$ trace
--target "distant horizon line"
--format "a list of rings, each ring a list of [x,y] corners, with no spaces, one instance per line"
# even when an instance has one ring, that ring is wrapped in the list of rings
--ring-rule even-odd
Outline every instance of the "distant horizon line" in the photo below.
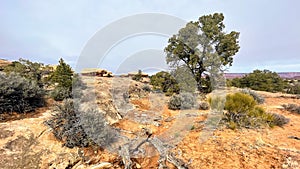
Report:
[[[224,72],[224,74],[247,74],[251,73],[255,70],[270,70],[268,69],[254,69],[250,72]],[[275,71],[271,70],[269,71],[275,72],[279,74],[280,73],[300,73],[300,71]],[[17,61],[19,60],[12,60],[1,58],[0,59],[1,60],[10,62]],[[53,66],[58,64],[52,64],[48,63],[48,64],[43,63],[43,64]],[[134,70],[130,71],[129,71],[126,73],[134,72]],[[119,74],[115,74],[118,75],[125,74],[123,73],[117,73]],[[100,68],[99,66],[99,69],[105,69],[106,71],[106,68]],[[75,68],[70,65],[73,69]],[[111,71],[109,70],[107,69],[107,71]],[[159,72],[158,70],[156,73]],[[26,58],[25,60],[27,60]]]

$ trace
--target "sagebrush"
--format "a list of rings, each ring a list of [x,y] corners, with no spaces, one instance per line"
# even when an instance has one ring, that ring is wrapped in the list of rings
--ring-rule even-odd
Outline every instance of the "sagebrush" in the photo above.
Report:
[[[177,95],[173,95],[170,99],[168,103],[168,108],[174,110],[178,110],[182,109],[182,110],[186,109],[190,109],[194,107],[196,104],[196,100],[192,93],[181,93]]]
[[[24,113],[28,112],[33,111],[38,107],[41,107],[45,105],[44,96],[45,92],[44,92],[43,88],[39,87],[39,86],[36,81],[32,81],[23,77],[19,76],[18,74],[12,73],[8,75],[0,74],[0,114],[5,113],[17,112],[18,113]]]
[[[281,105],[283,106],[285,110],[295,113],[300,114],[300,106],[299,106],[295,104],[284,104],[286,105]]]
[[[95,146],[104,147],[110,144],[116,139],[116,135],[113,129],[109,127],[109,126],[104,117],[103,113],[99,112],[95,107],[91,106],[87,106],[88,108],[83,111],[79,107],[82,103],[77,100],[70,99],[66,99],[60,104],[58,104],[51,119],[44,122],[51,128],[53,133],[56,138],[64,142],[64,146],[71,148],[76,147],[82,147]]]
[[[255,101],[257,101],[258,104],[263,104],[265,101],[264,97],[263,97],[256,92],[252,90],[245,88],[240,91],[243,93],[248,94],[253,97]]]
[[[241,93],[237,93],[233,94],[228,94],[226,97],[225,110],[228,110],[227,111],[224,115],[224,121],[227,122],[227,126],[232,129],[244,127],[247,128],[254,128],[267,127],[282,126],[288,123],[290,119],[288,119],[283,116],[278,114],[268,113],[261,107],[259,107],[254,99],[254,98],[247,94]]]

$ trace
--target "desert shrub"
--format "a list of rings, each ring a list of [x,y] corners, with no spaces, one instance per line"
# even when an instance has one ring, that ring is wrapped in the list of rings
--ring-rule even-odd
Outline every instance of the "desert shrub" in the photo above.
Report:
[[[286,84],[282,78],[275,72],[272,72],[268,70],[262,70],[264,71],[259,70],[255,70],[251,73],[246,75],[246,76],[232,80],[231,84],[236,87],[243,88],[250,88],[254,90],[266,91],[271,92],[281,92],[285,88]]]
[[[138,73],[133,76],[132,79],[133,80],[137,81],[141,81],[142,79],[142,71],[140,70],[138,70]]]
[[[11,73],[10,75],[6,75],[0,74],[0,114],[7,112],[8,113],[12,112],[23,113],[29,112],[35,110],[35,108],[40,107],[44,105],[44,89],[40,88],[36,81],[31,81],[28,79],[21,77],[17,74]]]
[[[48,78],[43,78],[43,76],[48,74],[52,71],[51,67],[47,66],[44,66],[44,64],[35,62],[32,62],[28,60],[23,59],[19,59],[19,61],[15,61],[11,64],[5,67],[4,70],[7,74],[14,73],[18,74],[22,77],[23,77],[32,81],[35,81],[40,87],[44,86],[44,84],[48,82],[47,79]]]
[[[199,109],[202,110],[208,110],[209,108],[209,103],[205,102],[206,101],[201,101],[199,104]]]
[[[50,92],[50,97],[54,99],[56,101],[61,101],[67,98],[71,98],[71,91],[67,88],[61,87],[57,87]]]
[[[286,105],[281,105],[283,106],[285,110],[295,113],[300,114],[300,106],[299,106],[295,104],[284,104]]]
[[[166,94],[168,96],[170,96],[175,93],[178,94],[180,90],[179,86],[175,79],[171,74],[167,72],[161,71],[150,77],[150,83],[154,88],[154,90],[160,90]]]
[[[283,116],[282,116],[275,114],[265,112],[265,110],[261,107],[257,106],[257,104],[253,97],[247,94],[241,93],[237,93],[233,94],[228,94],[226,97],[225,110],[227,110],[228,111],[224,114],[224,118],[223,120],[227,122],[228,127],[233,129],[242,127],[249,128],[257,128],[267,126],[271,127],[276,126],[281,126],[287,123],[289,121]]]
[[[151,92],[151,87],[148,85],[144,85],[142,88],[143,90],[147,92]]]
[[[77,74],[74,74],[72,78],[72,88],[71,97],[74,98],[81,98],[83,95],[83,89],[84,91],[87,87],[86,84],[82,81],[81,77]]]
[[[87,136],[84,130],[80,124],[80,120],[76,115],[76,111],[79,109],[74,107],[75,106],[73,100],[69,99],[67,99],[61,104],[56,106],[55,110],[55,114],[53,114],[53,117],[45,122],[52,130],[53,133],[56,138],[65,142],[64,145],[70,148],[72,148],[76,146],[81,147],[85,147],[89,145],[90,141]]]
[[[125,98],[139,98],[146,97],[149,93],[149,92],[143,89],[145,89],[144,87],[146,86],[140,86],[142,85],[135,83],[137,84],[132,83],[134,84],[130,84],[128,89],[128,93],[123,93],[125,94],[124,97]]]
[[[173,110],[177,110],[181,109],[181,98],[178,96],[175,95],[171,97],[168,103],[168,108]]]
[[[55,112],[51,118],[44,123],[51,128],[54,135],[57,139],[63,141],[65,146],[70,148],[77,147],[85,147],[93,145],[104,146],[108,145],[108,144],[112,143],[115,138],[115,132],[108,126],[102,113],[88,105],[89,108],[83,111],[84,110],[79,109],[79,104],[72,99],[65,99],[62,103],[57,105],[54,111]]]
[[[111,146],[118,138],[118,132],[109,125],[104,116],[104,113],[95,108],[88,108],[88,109],[80,111],[80,124],[84,130],[87,135],[89,140],[93,140],[92,143],[97,145],[103,148],[111,148]],[[108,110],[105,112],[108,113]]]
[[[54,99],[56,101],[61,101],[68,98],[80,98],[82,95],[82,89],[83,91],[86,87],[86,86],[82,81],[80,77],[76,74],[75,74],[72,79],[72,86],[71,88],[60,86],[56,86],[50,93],[50,97]]]
[[[82,90],[86,88],[86,86],[81,79],[79,75],[74,73],[69,65],[65,63],[63,59],[60,59],[59,64],[56,69],[52,74],[50,78],[50,79],[52,83],[55,87],[50,93],[50,95],[53,99],[57,101],[61,101],[68,98],[79,98],[82,94]]]
[[[237,93],[233,94],[229,94],[226,96],[225,109],[225,110],[229,110],[228,111],[236,114],[241,113],[247,112],[255,107],[256,103],[254,99],[250,96],[246,94],[240,93]]]
[[[223,111],[225,104],[225,97],[223,97],[219,95],[212,95],[212,96],[208,98],[208,103],[209,103],[212,110],[219,111]]]
[[[247,94],[253,97],[255,101],[257,101],[258,104],[263,104],[265,101],[264,97],[263,97],[254,91],[249,89],[245,89],[247,88],[243,89],[242,88],[241,93],[243,93]]]
[[[272,114],[273,118],[273,122],[270,124],[273,126],[279,126],[281,127],[286,124],[289,123],[290,119],[289,119],[284,116],[279,114],[274,113]]]
[[[51,75],[51,81],[54,85],[55,83],[57,87],[62,87],[66,88],[71,89],[72,85],[72,82],[73,72],[70,66],[71,65],[66,64],[62,58],[59,61],[59,63],[55,70]]]
[[[287,89],[287,93],[292,94],[300,94],[300,83],[295,83],[297,84],[292,84],[288,85]]]
[[[194,107],[196,103],[195,97],[192,94],[188,93],[181,93],[177,95],[173,95],[170,99],[168,103],[168,105],[169,109],[176,110],[185,109],[189,109]]]
[[[229,87],[233,87],[231,86],[237,87],[241,87],[240,81],[242,81],[240,79],[242,78],[234,78],[232,79],[226,79],[226,86]]]
[[[71,94],[72,92],[73,72],[70,66],[64,62],[65,61],[61,58],[59,61],[59,64],[55,70],[51,75],[50,80],[55,87],[55,88],[50,94],[50,95],[54,100],[59,101],[60,101],[67,98],[71,98],[72,94]]]

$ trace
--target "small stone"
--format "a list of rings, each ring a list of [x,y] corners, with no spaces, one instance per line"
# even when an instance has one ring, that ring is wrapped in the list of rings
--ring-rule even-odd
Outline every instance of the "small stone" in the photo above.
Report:
[[[163,121],[167,122],[170,122],[176,118],[173,117],[169,117]]]
[[[284,169],[288,168],[289,166],[287,164],[283,164],[282,167]]]
[[[152,120],[155,121],[161,121],[162,119],[162,117],[160,116],[156,117]]]
[[[157,127],[161,126],[161,123],[155,121],[154,120],[153,125]]]
[[[136,168],[139,169],[141,168],[141,165],[137,163],[136,164]]]
[[[106,162],[103,162],[97,165],[93,165],[95,166],[91,167],[91,169],[107,169],[112,167],[114,166],[110,163]]]

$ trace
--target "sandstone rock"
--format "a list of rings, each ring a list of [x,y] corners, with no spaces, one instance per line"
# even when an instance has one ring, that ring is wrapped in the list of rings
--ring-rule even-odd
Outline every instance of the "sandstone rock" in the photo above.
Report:
[[[136,168],[139,169],[141,168],[141,165],[137,163],[136,164]]]
[[[114,166],[110,163],[106,162],[102,162],[102,163],[92,166],[91,169],[107,169],[112,167]]]

